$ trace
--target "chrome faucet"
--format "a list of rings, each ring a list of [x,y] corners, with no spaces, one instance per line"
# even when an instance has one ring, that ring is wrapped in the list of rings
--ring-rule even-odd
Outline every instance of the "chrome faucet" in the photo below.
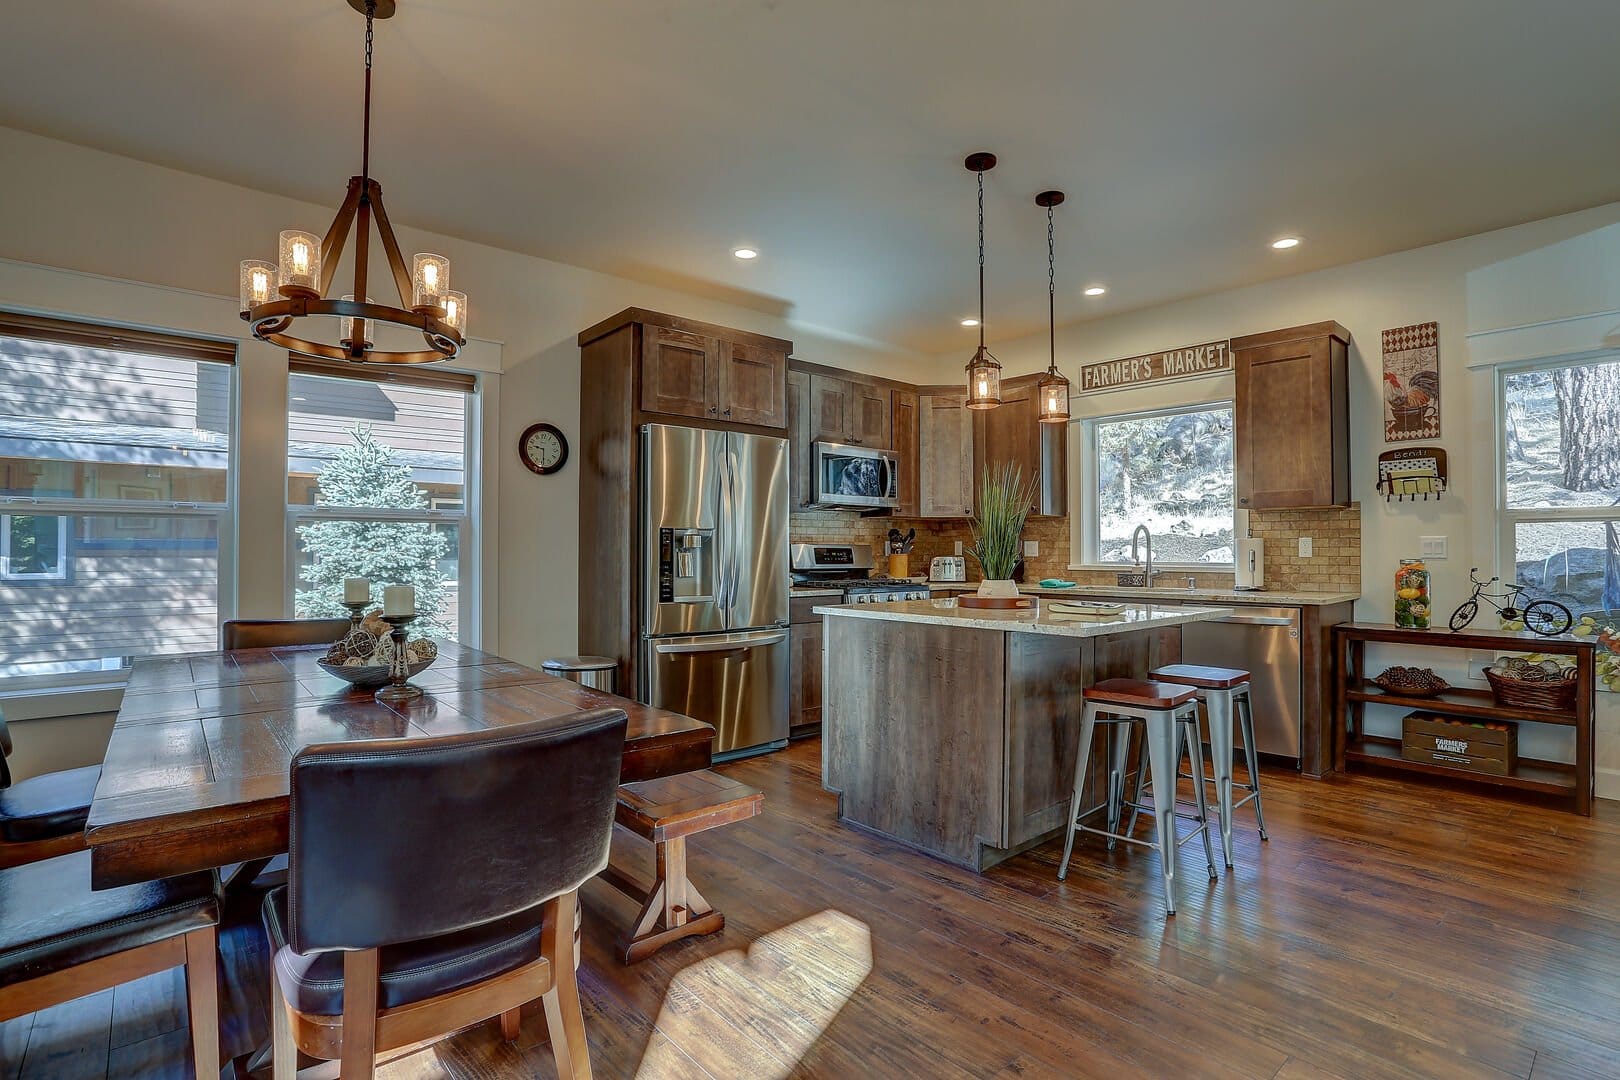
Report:
[[[1153,560],[1151,534],[1145,525],[1138,525],[1133,533],[1131,543],[1131,557],[1134,564],[1143,565],[1143,583],[1145,587],[1152,587],[1156,573],[1153,567]],[[1145,564],[1138,558],[1138,544],[1141,540],[1145,545]]]

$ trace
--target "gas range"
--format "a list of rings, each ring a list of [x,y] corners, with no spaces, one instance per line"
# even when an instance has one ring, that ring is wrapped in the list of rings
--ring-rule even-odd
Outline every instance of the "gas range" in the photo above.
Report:
[[[856,544],[792,544],[791,551],[792,581],[795,585],[837,589],[842,592],[842,603],[861,604],[927,599],[930,595],[927,585],[912,581],[871,575],[873,563],[871,546]]]

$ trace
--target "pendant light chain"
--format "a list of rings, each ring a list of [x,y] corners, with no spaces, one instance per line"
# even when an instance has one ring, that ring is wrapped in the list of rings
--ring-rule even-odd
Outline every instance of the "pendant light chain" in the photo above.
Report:
[[[982,171],[977,173],[978,191],[978,259],[979,281],[979,344],[981,351],[985,344],[984,316],[985,308],[985,256],[984,223],[985,219],[984,208],[984,175]]]
[[[1049,371],[1056,371],[1055,358],[1055,248],[1053,207],[1048,205],[1049,293]]]
[[[374,28],[374,19],[376,8],[376,0],[367,0],[366,11],[366,24],[364,46],[364,103],[362,177],[369,180],[369,153],[371,118],[371,101]]]

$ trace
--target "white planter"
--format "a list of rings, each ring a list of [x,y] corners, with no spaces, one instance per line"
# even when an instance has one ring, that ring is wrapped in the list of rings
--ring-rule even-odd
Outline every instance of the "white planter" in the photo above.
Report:
[[[987,597],[1016,597],[1020,595],[1016,582],[1010,579],[988,580],[981,581],[977,591],[977,595]]]

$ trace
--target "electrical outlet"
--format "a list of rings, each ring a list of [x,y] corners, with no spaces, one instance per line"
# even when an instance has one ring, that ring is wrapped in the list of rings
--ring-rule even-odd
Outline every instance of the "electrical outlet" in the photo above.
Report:
[[[962,556],[964,553],[964,548],[963,541],[957,539],[954,543],[954,550],[953,554],[957,556]]]
[[[1298,538],[1298,556],[1301,558],[1308,558],[1312,557],[1313,551],[1313,542],[1311,537],[1306,536]]]
[[[1424,558],[1437,559],[1445,559],[1449,556],[1447,552],[1448,544],[1448,536],[1422,536],[1420,540],[1420,553]]]
[[[1039,557],[1039,541],[1023,541],[1023,554],[1026,558]]]

